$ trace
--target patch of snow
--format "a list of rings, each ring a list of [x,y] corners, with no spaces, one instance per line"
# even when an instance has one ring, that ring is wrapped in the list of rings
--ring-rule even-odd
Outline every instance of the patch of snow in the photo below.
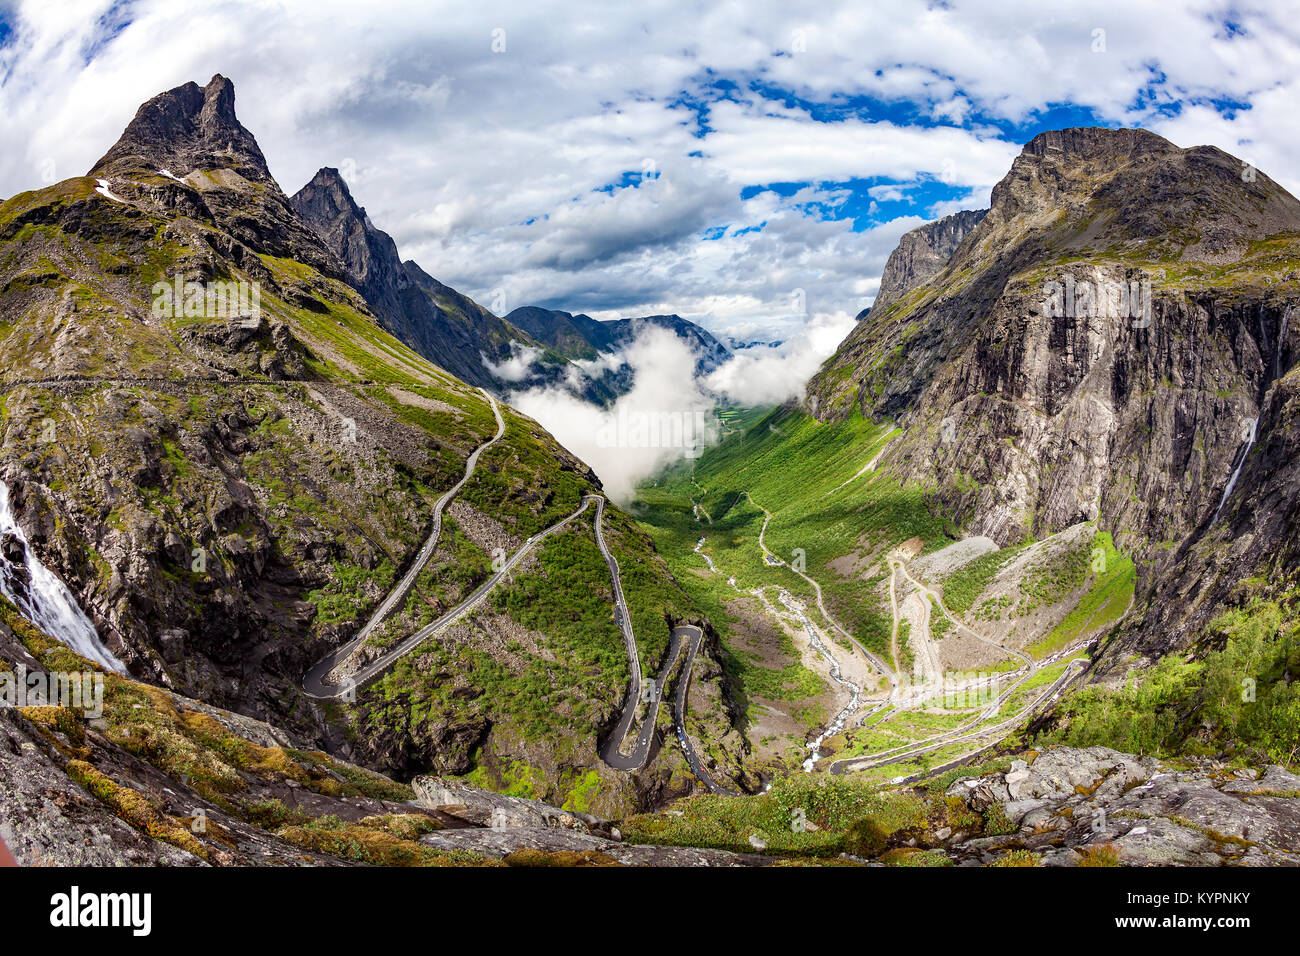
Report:
[[[95,192],[111,200],[119,203],[126,204],[126,201],[111,192],[109,181],[104,179],[97,179],[98,185]]]
[[[178,182],[184,184],[185,180],[175,175],[167,169],[161,169],[157,172],[163,176]]]

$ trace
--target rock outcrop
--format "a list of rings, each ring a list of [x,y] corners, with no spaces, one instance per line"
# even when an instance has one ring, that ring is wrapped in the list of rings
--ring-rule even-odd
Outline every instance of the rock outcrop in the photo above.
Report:
[[[237,264],[257,271],[252,259],[257,252],[294,259],[333,277],[342,276],[342,265],[294,212],[288,199],[274,179],[253,134],[236,117],[234,84],[219,73],[203,88],[192,82],[155,96],[141,107],[118,141],[91,169],[88,176],[106,182],[111,193],[130,203],[141,202],[174,216],[213,221],[226,236],[208,238],[218,243],[222,255],[235,258]],[[212,278],[213,259],[208,258],[206,271],[196,262],[199,278]]]
[[[561,810],[536,800],[510,796],[467,786],[457,781],[424,775],[412,781],[417,801],[421,806],[453,816],[479,827],[522,827],[564,829],[587,833],[610,830],[609,824],[589,814]]]
[[[1058,748],[1028,755],[1029,759],[1016,761],[1008,771],[956,780],[946,793],[987,818],[991,808],[1007,823],[1005,835],[966,840],[954,836],[943,849],[958,863],[975,864],[990,863],[1009,850],[1026,850],[1039,855],[1044,866],[1068,866],[1099,857],[1115,865],[1300,865],[1300,777],[1280,767],[1234,770],[1205,759],[1188,768],[1171,766],[1148,757],[1136,757],[1100,747],[1082,749]]]
[[[887,261],[881,276],[879,289],[871,309],[882,309],[931,279],[945,267],[962,242],[985,216],[987,210],[963,210],[939,220],[922,225],[904,234]]]

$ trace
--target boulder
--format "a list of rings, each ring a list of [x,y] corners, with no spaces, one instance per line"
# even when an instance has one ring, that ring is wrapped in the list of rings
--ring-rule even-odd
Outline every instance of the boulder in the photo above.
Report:
[[[503,795],[464,785],[459,782],[434,776],[424,776],[411,781],[416,793],[416,801],[420,806],[444,813],[480,827],[497,828],[532,828],[572,830],[582,833],[609,830],[609,823],[588,814],[562,810],[536,800]]]

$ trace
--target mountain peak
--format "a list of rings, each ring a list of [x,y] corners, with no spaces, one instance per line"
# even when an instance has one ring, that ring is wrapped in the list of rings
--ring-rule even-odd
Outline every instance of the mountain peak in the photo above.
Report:
[[[1143,154],[1180,153],[1182,149],[1170,141],[1148,130],[1136,128],[1071,127],[1041,132],[1024,145],[1021,155],[1043,157],[1054,151],[1067,154],[1076,159],[1135,157]]]
[[[1244,253],[1252,239],[1300,229],[1300,203],[1280,186],[1242,160],[1216,148],[1204,146],[1183,148],[1148,130],[1084,127],[1045,131],[1028,142],[1003,179],[992,189],[988,228],[981,231],[990,248],[1012,249],[1009,237],[1043,229],[1043,238],[1061,248],[1106,250],[1162,260],[1173,258],[1223,263]],[[995,240],[993,229],[1007,228],[1007,235]]]
[[[318,224],[340,218],[354,219],[365,225],[366,215],[365,210],[357,204],[339,170],[333,167],[321,167],[313,177],[291,200],[300,213],[311,222]]]
[[[938,220],[921,225],[902,236],[898,246],[890,256],[883,271],[877,296],[872,307],[879,309],[905,295],[940,272],[949,261],[966,236],[983,220],[987,210],[964,210]],[[865,310],[857,315],[859,319],[865,314]]]
[[[265,158],[252,134],[239,121],[235,112],[235,91],[233,81],[217,73],[204,88],[192,81],[155,96],[142,105],[117,142],[92,168],[90,175],[100,175],[144,169],[153,172],[163,169],[182,177],[195,170],[232,169],[248,180],[261,181],[271,180]]]

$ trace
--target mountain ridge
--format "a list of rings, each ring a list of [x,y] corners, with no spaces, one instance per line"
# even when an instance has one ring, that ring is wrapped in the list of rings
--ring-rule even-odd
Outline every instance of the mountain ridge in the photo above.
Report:
[[[491,374],[487,363],[499,364],[512,355],[512,342],[529,348],[537,345],[531,336],[429,275],[413,261],[402,262],[394,239],[373,224],[363,208],[357,204],[337,168],[323,167],[289,202],[342,262],[350,284],[359,291],[387,329],[427,358],[471,384],[497,388],[502,384]]]

